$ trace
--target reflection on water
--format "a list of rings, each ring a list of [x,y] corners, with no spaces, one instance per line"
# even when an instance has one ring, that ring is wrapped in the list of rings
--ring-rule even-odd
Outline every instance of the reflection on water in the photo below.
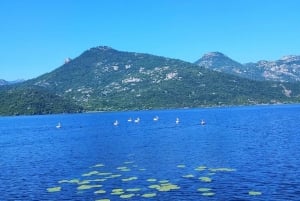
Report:
[[[300,146],[299,127],[300,107],[296,105],[288,106],[270,106],[202,109],[108,113],[15,117],[0,117],[0,147],[1,152],[0,165],[0,192],[0,200],[121,200],[125,199],[136,200],[287,200],[296,200],[300,191]],[[127,119],[136,119],[140,118],[139,124]],[[56,128],[57,122],[61,122],[61,129]],[[201,126],[201,119],[205,120],[206,124]],[[119,125],[113,125],[117,119]],[[159,117],[155,122],[152,117]],[[177,117],[181,121],[176,123]]]

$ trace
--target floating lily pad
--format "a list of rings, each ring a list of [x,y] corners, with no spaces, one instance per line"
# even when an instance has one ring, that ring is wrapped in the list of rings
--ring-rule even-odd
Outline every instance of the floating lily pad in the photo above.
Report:
[[[168,183],[170,181],[166,180],[160,180],[159,183]]]
[[[102,164],[97,164],[93,166],[91,167],[104,167],[106,165]]]
[[[133,180],[137,180],[139,178],[137,177],[132,177],[128,178],[122,179],[123,182],[132,181]]]
[[[207,169],[207,167],[205,166],[200,166],[194,169],[197,171],[203,171]]]
[[[146,169],[145,168],[141,168],[138,170],[142,171],[146,171]]]
[[[96,194],[105,194],[107,192],[104,190],[99,190],[97,191],[93,192]]]
[[[262,192],[256,191],[249,191],[248,194],[252,196],[257,196],[262,195]]]
[[[81,175],[84,176],[89,176],[96,175],[100,172],[96,171],[91,171],[91,172],[83,174]]]
[[[56,187],[47,188],[47,191],[50,193],[54,192],[58,192],[61,191],[61,187],[58,186]]]
[[[199,190],[197,191],[204,192],[211,191],[213,189],[209,188],[200,188],[196,190]]]
[[[199,179],[203,182],[212,182],[212,179],[208,177],[200,177]]]
[[[122,167],[117,167],[116,169],[120,170],[129,168],[125,166],[120,166]]]
[[[147,198],[151,198],[156,196],[156,193],[146,193],[147,194],[143,194],[141,197]]]
[[[110,201],[110,199],[97,199],[99,200],[95,200],[98,201]]]
[[[204,196],[214,196],[216,194],[212,192],[205,192],[201,194]]]
[[[104,172],[98,172],[97,175],[102,176],[112,175],[112,173]]]
[[[228,168],[210,168],[209,170],[212,172],[229,172],[236,171],[236,169]]]
[[[183,164],[181,164],[176,166],[179,168],[183,168],[187,167]]]
[[[181,176],[184,178],[194,178],[194,175],[190,174],[186,175]]]
[[[153,189],[157,189],[160,188],[160,185],[156,185],[158,184],[154,185],[150,185],[149,188]]]
[[[124,164],[133,164],[135,162],[133,161],[125,161]]]
[[[131,192],[136,192],[142,190],[139,188],[132,188],[130,189],[126,189],[126,191]]]
[[[180,189],[180,187],[174,184],[168,183],[164,183],[166,184],[163,184],[156,190],[161,191],[168,191]]]
[[[57,182],[59,183],[74,183],[78,184],[80,182],[79,179],[73,179],[69,180],[63,180]]]
[[[77,183],[78,185],[89,184],[91,182],[88,180],[84,180],[82,181],[81,181]]]
[[[119,198],[121,198],[125,199],[130,198],[136,195],[134,194],[123,194],[119,196],[121,197]]]
[[[77,190],[89,190],[87,189],[102,187],[102,185],[82,185],[78,187],[77,186]]]
[[[105,177],[107,179],[121,177],[123,175],[119,174],[115,174],[113,175],[112,175]]]
[[[156,182],[157,180],[158,179],[151,178],[146,180],[149,182]]]

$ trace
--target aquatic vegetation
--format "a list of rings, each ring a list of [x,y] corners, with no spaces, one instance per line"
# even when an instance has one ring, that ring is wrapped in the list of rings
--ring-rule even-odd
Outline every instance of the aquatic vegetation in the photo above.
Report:
[[[61,187],[58,186],[56,187],[47,188],[47,191],[50,193],[54,192],[58,192],[61,191]]]
[[[164,183],[166,184],[163,184],[156,190],[161,191],[168,191],[180,189],[181,188],[177,185],[169,183]]]
[[[157,179],[151,178],[146,180],[149,182],[153,182],[157,181]]]
[[[104,190],[99,190],[94,192],[96,194],[103,194],[107,192]]]
[[[59,183],[76,183],[77,184],[81,181],[78,179],[73,179],[69,180],[61,180],[57,182]]]
[[[145,168],[141,168],[138,170],[142,171],[146,171],[146,169]]]
[[[133,188],[129,189],[126,189],[127,192],[136,192],[142,190],[139,188]]]
[[[82,181],[81,181],[77,183],[78,185],[89,184],[91,182],[88,180],[84,180]]]
[[[216,194],[212,192],[205,192],[201,194],[204,196],[214,196]]]
[[[100,172],[98,172],[97,175],[101,176],[105,176],[110,175],[113,173]]]
[[[133,161],[125,161],[124,164],[133,164],[135,162]]]
[[[128,167],[124,166],[120,166],[122,167],[118,167],[116,168],[117,170],[128,169]]]
[[[102,185],[81,185],[77,187],[77,190],[89,190],[87,189],[102,187]]]
[[[194,175],[190,174],[186,175],[181,176],[184,178],[194,178]]]
[[[122,189],[113,189],[111,195],[119,195],[124,194],[124,190]]]
[[[181,164],[176,166],[179,168],[183,168],[187,167],[183,164]]]
[[[105,177],[107,179],[121,177],[123,175],[119,174],[115,174],[113,175],[112,175]]]
[[[236,169],[228,168],[210,168],[209,170],[212,172],[229,172],[236,171]]]
[[[200,188],[196,190],[199,190],[197,191],[204,192],[211,191],[213,189],[209,188]]]
[[[203,182],[212,182],[212,179],[208,177],[200,177],[199,179]]]
[[[166,180],[160,180],[159,183],[168,183],[170,181]]]
[[[125,198],[130,198],[136,195],[134,194],[123,194],[119,196],[121,197],[119,198],[127,199]]]
[[[262,195],[262,192],[256,191],[249,191],[248,194],[252,196],[257,196]]]
[[[137,177],[132,177],[128,178],[122,179],[123,182],[132,181],[133,180],[137,180],[139,178]]]
[[[99,200],[95,200],[98,201],[110,201],[110,199],[97,199]]]
[[[156,185],[153,185],[147,186],[152,189],[156,189],[160,188],[160,185],[154,184]]]
[[[96,175],[100,172],[96,171],[91,171],[91,172],[83,174],[81,175],[84,176],[89,176]]]
[[[102,178],[100,179],[96,179],[88,180],[86,181],[93,182],[102,182],[106,180],[106,178]]]
[[[106,165],[102,164],[97,164],[91,167],[93,168],[100,167],[104,167]]]
[[[200,166],[194,169],[197,171],[203,171],[207,169],[207,167],[205,166]]]
[[[151,198],[156,196],[156,193],[146,193],[147,194],[143,194],[141,197],[147,198]]]

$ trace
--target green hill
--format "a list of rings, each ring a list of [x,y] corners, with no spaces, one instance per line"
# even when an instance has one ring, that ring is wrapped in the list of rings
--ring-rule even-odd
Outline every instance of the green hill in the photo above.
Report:
[[[211,70],[201,66],[180,60],[139,53],[118,51],[106,46],[102,46],[88,49],[78,57],[72,60],[53,71],[17,85],[23,89],[30,88],[34,86],[39,87],[44,94],[42,97],[46,97],[46,94],[50,97],[48,101],[49,104],[57,99],[61,101],[59,105],[64,105],[64,107],[54,106],[53,107],[39,106],[41,111],[35,113],[51,113],[63,111],[68,112],[80,111],[76,105],[80,106],[86,111],[104,111],[127,110],[156,109],[213,106],[258,104],[298,102],[300,93],[298,84],[255,81]],[[18,113],[24,113],[26,106],[20,105],[13,114]],[[14,99],[22,100],[17,98],[20,91],[15,91]],[[11,102],[12,98],[4,94],[6,101]],[[70,104],[71,109],[65,109]],[[37,106],[40,101],[36,98]],[[28,99],[29,102],[33,101]]]

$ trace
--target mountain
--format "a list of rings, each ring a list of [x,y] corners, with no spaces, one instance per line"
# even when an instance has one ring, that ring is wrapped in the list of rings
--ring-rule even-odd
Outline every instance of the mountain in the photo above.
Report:
[[[1,79],[0,80],[0,86],[7,85],[10,83],[5,80]]]
[[[282,82],[296,82],[300,81],[300,56],[286,56],[278,60],[274,61],[259,61],[255,63],[250,63],[242,64],[237,62],[233,60],[221,53],[218,52],[206,53],[202,58],[195,62],[197,65],[217,71],[231,74],[250,79],[257,80],[264,80]]]
[[[26,81],[22,79],[21,79],[13,81],[7,81],[3,79],[0,79],[0,86],[2,86],[7,85],[20,83]]]
[[[70,113],[81,112],[83,108],[57,95],[50,93],[43,88],[35,86],[25,87],[19,86],[17,87],[13,86],[0,87],[0,103],[1,101],[0,110],[0,115],[27,115],[42,114],[65,113]]]
[[[77,104],[83,106],[87,111],[102,110],[106,111],[117,110],[130,110],[191,107],[245,104],[274,103],[294,101],[299,93],[296,87],[291,93],[286,93],[291,89],[279,83],[269,83],[253,81],[207,69],[194,64],[176,59],[172,59],[153,55],[140,53],[119,51],[106,46],[99,46],[86,51],[76,58],[71,60],[52,72],[46,74],[24,83],[30,86],[40,86],[55,94],[73,101]]]

